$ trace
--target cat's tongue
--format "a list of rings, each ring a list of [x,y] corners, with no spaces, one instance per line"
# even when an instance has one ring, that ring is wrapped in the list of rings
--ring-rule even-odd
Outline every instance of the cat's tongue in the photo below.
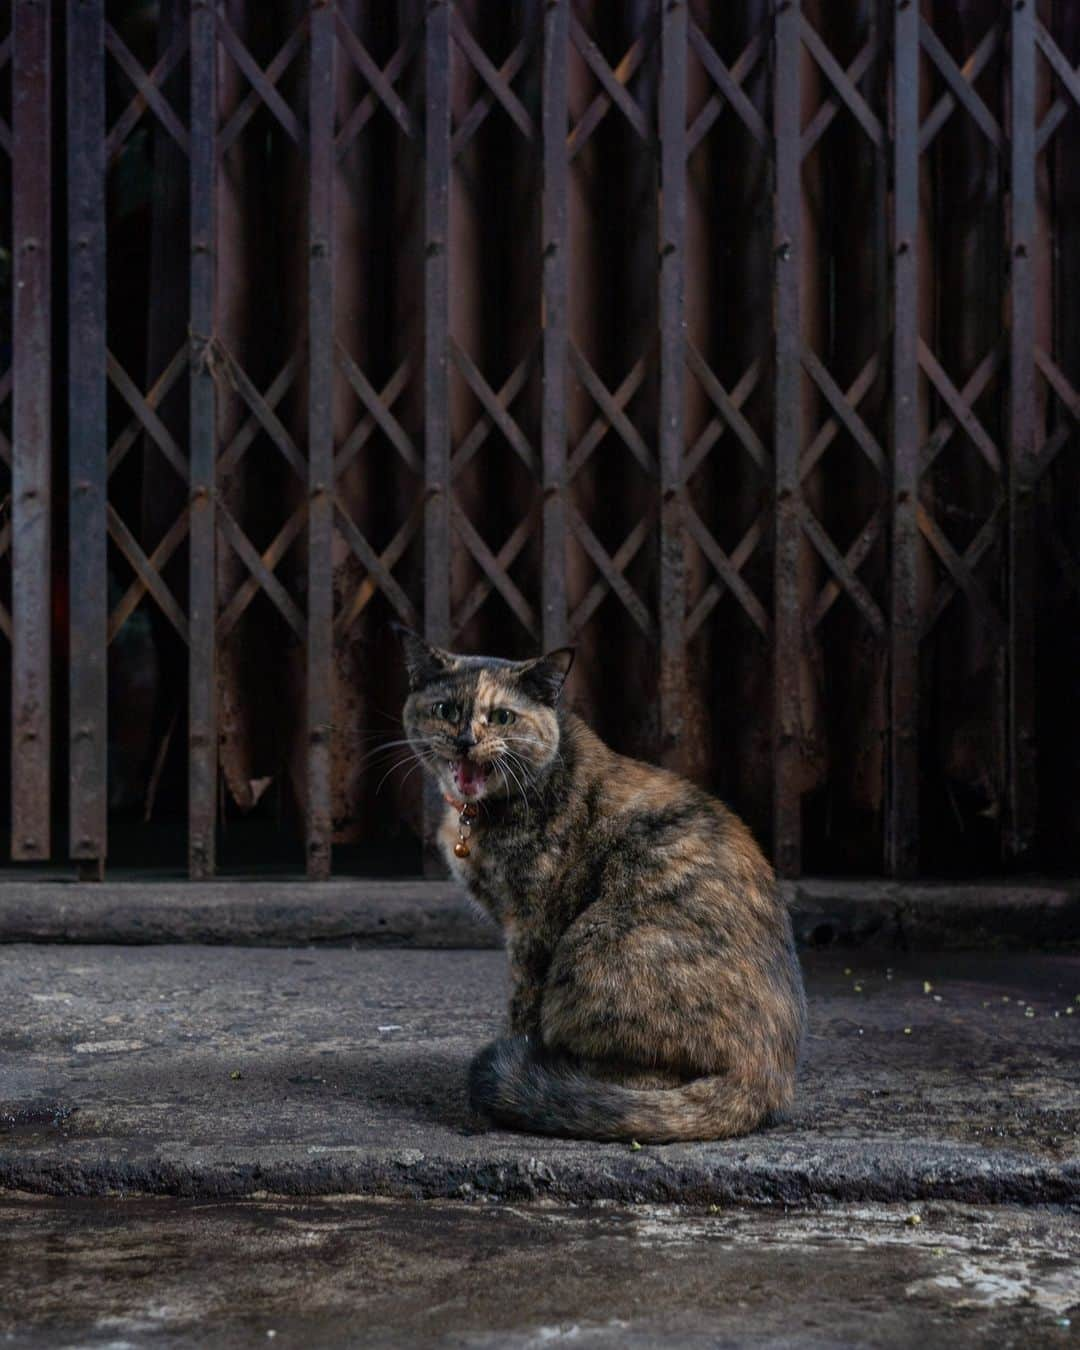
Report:
[[[453,771],[456,785],[462,796],[467,798],[478,794],[484,787],[487,775],[486,767],[467,760],[459,760],[455,762]]]

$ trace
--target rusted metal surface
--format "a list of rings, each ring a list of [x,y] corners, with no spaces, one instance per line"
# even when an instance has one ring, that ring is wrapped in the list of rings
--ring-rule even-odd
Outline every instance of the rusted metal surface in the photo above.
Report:
[[[0,419],[14,402],[13,519],[0,525],[0,565],[14,540],[11,694],[12,854],[49,857],[49,802],[72,818],[72,855],[94,876],[135,809],[156,825],[186,817],[191,875],[229,865],[249,823],[316,878],[418,815],[418,778],[373,756],[403,692],[386,619],[418,623],[433,641],[516,654],[576,642],[570,697],[617,747],[680,767],[733,803],[771,845],[780,872],[924,869],[1063,857],[1080,726],[1069,707],[1080,659],[1080,534],[1075,513],[1080,350],[1067,302],[1075,277],[1080,38],[1071,8],[1049,0],[931,4],[671,0],[530,0],[508,7],[467,0],[253,4],[246,0],[166,0],[149,23],[113,0],[69,7],[69,343],[52,348],[71,413],[69,536],[52,542],[53,567],[71,556],[69,586],[49,574],[48,255],[24,244],[47,234],[48,99],[32,47],[44,40],[45,7],[18,0],[15,40],[0,38],[0,68],[10,60],[17,136],[0,119],[0,153],[14,156],[15,371],[0,378]],[[70,780],[50,767],[48,713],[50,611],[70,634]]]
[[[215,379],[218,357],[215,341],[215,282],[217,247],[215,220],[217,97],[216,93],[217,43],[214,0],[191,8],[190,281],[190,501],[188,749],[188,870],[192,878],[207,878],[215,872],[218,766],[216,660],[217,599],[216,594],[217,435]]]
[[[1008,715],[1008,816],[1005,835],[1006,852],[1016,858],[1027,852],[1034,838],[1037,819],[1035,645],[1035,614],[1032,598],[1036,592],[1035,458],[1038,448],[1035,351],[1036,185],[1036,92],[1035,1],[1027,0],[1013,5],[1010,23],[1010,97],[1011,213],[1009,242],[1011,295],[1009,425],[1009,568],[1008,591],[1009,656]]]
[[[774,498],[773,792],[774,854],[778,870],[785,876],[798,876],[801,865],[801,794],[799,790],[801,742],[800,678],[803,655],[803,634],[799,580],[802,487],[799,461],[803,424],[802,329],[800,290],[802,211],[801,176],[801,8],[799,0],[791,0],[777,8],[775,23],[776,59],[773,115],[776,141],[776,185],[773,227],[775,339]]]
[[[969,0],[919,25],[926,86],[934,101],[921,129],[920,150],[933,175],[926,205],[931,215],[937,313],[921,334],[918,359],[926,381],[933,426],[923,460],[918,525],[928,550],[929,603],[923,602],[920,661],[921,692],[940,720],[933,755],[922,760],[922,819],[938,816],[932,848],[923,829],[922,866],[973,865],[980,852],[1000,854],[1007,817],[1007,551],[1008,451],[1007,216],[1008,154],[1006,125],[1008,13],[991,0]]]
[[[918,508],[920,439],[918,342],[919,338],[919,214],[920,148],[918,7],[909,4],[896,9],[894,37],[894,85],[893,304],[892,501],[891,553],[889,790],[886,835],[886,864],[891,875],[912,876],[918,868],[919,787],[918,688],[919,653]]]
[[[12,788],[11,854],[16,860],[45,859],[51,855],[51,493],[52,489],[51,374],[51,51],[52,32],[48,5],[15,0],[13,11],[12,96],[12,174],[19,187],[12,197],[13,339],[12,363],[13,397],[11,476],[12,644]]]
[[[447,643],[450,635],[450,514],[448,392],[450,125],[449,88],[450,60],[450,0],[435,0],[428,6],[425,39],[425,356],[425,437],[424,456],[425,506],[424,633],[434,643]]]
[[[685,302],[687,183],[687,94],[688,6],[681,1],[665,5],[662,23],[659,133],[661,149],[660,161],[659,302],[660,352],[659,458],[661,499],[659,533],[660,570],[659,625],[659,678],[660,756],[669,767],[680,767],[684,754],[686,695],[686,611],[684,497],[686,342]]]
[[[432,0],[427,9],[424,48],[425,52],[424,329],[424,563],[423,635],[431,642],[445,646],[450,640],[450,537],[449,296],[451,140],[450,101],[450,0]],[[441,804],[429,784],[424,786],[424,835],[432,839]]]
[[[568,83],[567,74],[570,0],[553,0],[545,6],[543,26],[542,115],[543,158],[542,247],[543,319],[542,379],[543,540],[542,613],[543,646],[549,651],[566,644],[569,636],[567,578],[567,335],[569,260],[568,207]]]
[[[571,269],[569,316],[568,455],[569,591],[572,634],[579,648],[570,693],[601,734],[631,753],[659,754],[658,645],[659,592],[659,298],[658,294],[659,194],[660,4],[644,0],[623,6],[572,5],[568,81],[571,101],[569,210]],[[606,679],[605,671],[616,668],[623,672],[617,681]]]
[[[686,530],[686,699],[683,767],[691,776],[739,799],[758,832],[768,837],[772,798],[771,711],[771,558],[773,325],[770,307],[760,300],[771,291],[774,262],[770,231],[744,228],[748,220],[769,222],[772,204],[771,78],[768,71],[774,16],[766,0],[722,11],[699,0],[691,6],[689,24],[686,291],[686,392],[683,517]],[[721,193],[726,207],[716,210]]]
[[[93,877],[99,874],[107,853],[107,726],[106,403],[106,269],[104,0],[88,0],[71,8],[67,18],[68,258],[68,367],[69,699],[69,823],[71,856]]]
[[[538,191],[543,153],[542,90],[525,83],[524,76],[543,79],[543,34],[538,10],[460,2],[451,8],[451,93],[452,115],[450,219],[450,418],[452,499],[451,636],[467,645],[490,645],[492,626],[503,620],[497,641],[509,652],[535,650],[544,640],[542,613],[516,580],[524,548],[537,539],[539,521],[547,503],[558,503],[557,493],[546,498],[543,419],[551,407],[551,392],[544,389],[547,356],[539,301],[543,295],[543,193]],[[492,229],[492,192],[498,191],[501,228]],[[486,301],[497,289],[504,302],[493,311]],[[453,284],[461,275],[473,278],[469,288]],[[540,548],[557,548],[554,536]]]
[[[1037,142],[1054,187],[1040,214],[1051,216],[1046,236],[1051,314],[1047,332],[1040,329],[1039,388],[1049,405],[1038,456],[1040,569],[1039,642],[1039,713],[1040,847],[1045,850],[1047,838],[1062,841],[1056,856],[1072,857],[1070,842],[1080,837],[1080,794],[1055,790],[1053,785],[1076,781],[1080,771],[1080,706],[1073,693],[1080,684],[1080,630],[1074,613],[1080,600],[1080,519],[1074,507],[1080,496],[1080,309],[1062,299],[1076,294],[1080,285],[1080,85],[1071,74],[1080,64],[1080,11],[1067,0],[1056,0],[1036,30],[1040,73],[1044,79],[1052,67],[1051,105],[1040,122]],[[1054,734],[1044,734],[1048,721]]]
[[[317,5],[311,13],[308,123],[309,221],[308,244],[308,499],[307,676],[307,874],[322,881],[330,876],[332,827],[331,760],[334,595],[333,590],[333,505],[335,493],[333,390],[335,360],[334,345],[333,235],[335,102],[334,97],[335,19],[331,5]]]

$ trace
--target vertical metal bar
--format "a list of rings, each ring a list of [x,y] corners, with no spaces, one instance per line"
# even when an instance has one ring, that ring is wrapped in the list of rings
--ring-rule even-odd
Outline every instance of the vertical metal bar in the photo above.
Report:
[[[217,755],[215,641],[216,608],[215,435],[216,403],[214,380],[215,211],[217,90],[216,85],[216,0],[193,0],[191,17],[190,158],[190,326],[191,335],[190,406],[189,717],[189,875],[194,879],[213,876],[216,862]]]
[[[543,373],[542,438],[543,480],[543,643],[546,651],[565,645],[568,639],[566,532],[566,441],[567,297],[569,262],[567,223],[568,166],[567,138],[568,122],[567,76],[569,0],[551,0],[545,9],[542,86],[543,189],[542,198]]]
[[[449,551],[450,547],[449,474],[450,448],[448,366],[449,286],[449,196],[451,167],[449,83],[450,69],[449,0],[433,0],[427,11],[425,47],[426,90],[425,231],[425,595],[424,617],[426,638],[433,643],[447,643],[450,637]]]
[[[445,646],[450,640],[450,445],[448,344],[449,316],[449,201],[451,170],[450,63],[450,0],[431,0],[427,8],[425,40],[425,379],[424,633],[428,641]],[[443,808],[437,793],[426,783],[424,810],[424,837],[430,841]]]
[[[661,490],[660,537],[660,657],[659,706],[662,761],[674,768],[679,767],[683,756],[683,735],[686,698],[685,661],[685,562],[683,522],[683,474],[685,389],[685,279],[687,144],[687,5],[680,0],[671,0],[664,9],[661,43],[660,128],[660,237],[659,241],[660,399],[659,451]]]
[[[334,372],[333,213],[335,160],[334,149],[334,9],[321,3],[312,9],[310,24],[309,138],[309,405],[308,412],[309,466],[307,662],[307,872],[310,879],[326,879],[330,876],[332,830],[331,753],[333,646],[333,578],[332,555],[334,477],[333,378]]]
[[[779,874],[797,876],[801,865],[801,804],[799,787],[800,667],[803,656],[799,588],[801,529],[798,511],[800,492],[799,464],[802,422],[801,320],[799,290],[801,259],[801,211],[800,0],[778,6],[775,23],[774,121],[776,164],[774,231],[775,401],[775,451],[774,642],[773,658],[774,680],[774,857]]]
[[[1036,114],[1034,0],[1017,0],[1011,10],[1011,215],[1010,442],[1008,764],[1008,815],[1004,841],[1007,853],[1015,857],[1030,847],[1036,831],[1037,801],[1035,717],[1035,557],[1034,468],[1039,443],[1034,354],[1035,317]]]
[[[14,268],[13,337],[12,585],[12,857],[19,860],[49,858],[51,842],[50,766],[51,762],[51,418],[50,414],[51,290],[50,102],[51,98],[50,8],[45,4],[16,0],[13,17],[12,97],[13,161],[12,235]]]
[[[893,876],[911,876],[917,871],[919,842],[918,703],[919,628],[918,601],[918,537],[917,516],[920,446],[918,340],[919,308],[918,251],[919,205],[919,10],[917,4],[899,5],[895,11],[894,55],[894,303],[892,443],[893,447],[893,476],[891,580],[889,810],[887,838],[887,867]]]
[[[879,368],[869,399],[887,456],[891,440],[890,424],[892,363],[891,352],[893,313],[891,229],[891,149],[892,119],[889,105],[892,73],[892,0],[875,0],[871,17],[872,35],[880,45],[872,68],[870,86],[887,140],[875,150],[873,266],[874,310],[874,347],[880,355]],[[890,668],[890,629],[885,629],[876,657],[878,665],[875,675],[884,696],[873,701],[878,711],[869,721],[881,749],[877,822],[879,833],[877,852],[881,872],[888,870],[890,828],[889,824],[890,778],[888,750],[891,726],[887,692]],[[881,494],[882,510],[888,517],[891,492],[890,463],[882,469]],[[882,576],[886,589],[882,611],[885,616],[891,593],[886,575]],[[888,567],[887,541],[883,569]],[[888,528],[883,533],[888,541]]]
[[[105,123],[105,65],[103,0],[86,0],[67,9],[67,103],[69,247],[69,462],[70,730],[69,734],[70,850],[85,877],[101,876],[107,851],[107,769],[106,330]]]

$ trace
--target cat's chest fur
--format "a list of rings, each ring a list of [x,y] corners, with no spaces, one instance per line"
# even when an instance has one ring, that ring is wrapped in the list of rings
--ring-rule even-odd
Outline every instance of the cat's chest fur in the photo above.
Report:
[[[458,840],[459,817],[452,809],[446,813],[438,833],[438,843],[452,876],[492,917],[503,923],[544,908],[547,897],[558,884],[566,862],[562,841],[556,838],[545,843],[539,831],[521,826],[479,823],[474,827],[469,842],[469,855],[463,859],[455,856],[454,847]]]

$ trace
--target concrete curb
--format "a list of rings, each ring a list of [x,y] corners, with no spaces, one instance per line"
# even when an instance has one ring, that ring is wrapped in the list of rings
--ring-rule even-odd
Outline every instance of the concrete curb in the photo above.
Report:
[[[216,882],[126,882],[101,884],[14,882],[0,883],[0,942],[55,942],[136,945],[184,943],[266,946],[321,944],[430,948],[489,948],[501,946],[499,931],[476,910],[453,883],[435,881],[323,882],[249,880]]]
[[[1080,941],[1080,880],[1061,882],[1033,880],[1011,882],[977,881],[951,883],[808,879],[783,883],[800,943],[810,946],[852,945],[921,950],[1074,944]]]
[[[124,881],[95,884],[24,880],[0,881],[0,942],[57,942],[110,944],[192,943],[268,946],[322,944],[432,948],[489,948],[501,945],[498,931],[449,882],[345,880],[317,883],[252,879],[211,882]],[[1080,943],[1080,882],[966,883],[901,883],[878,880],[811,879],[782,883],[802,946],[868,946],[883,949],[924,949]]]
[[[1052,1163],[1005,1151],[992,1153],[936,1144],[861,1142],[856,1152],[840,1143],[765,1151],[759,1136],[737,1151],[673,1145],[646,1147],[635,1153],[619,1145],[579,1145],[573,1158],[527,1156],[493,1147],[467,1158],[428,1156],[416,1149],[373,1151],[338,1147],[301,1161],[293,1149],[263,1149],[255,1159],[233,1160],[226,1149],[197,1149],[181,1159],[156,1155],[132,1156],[128,1149],[66,1158],[40,1154],[0,1153],[0,1189],[56,1196],[102,1197],[135,1194],[221,1199],[270,1194],[292,1196],[369,1195],[431,1199],[549,1200],[577,1204],[596,1202],[807,1206],[814,1203],[952,1201],[974,1204],[1080,1204],[1080,1161]]]

